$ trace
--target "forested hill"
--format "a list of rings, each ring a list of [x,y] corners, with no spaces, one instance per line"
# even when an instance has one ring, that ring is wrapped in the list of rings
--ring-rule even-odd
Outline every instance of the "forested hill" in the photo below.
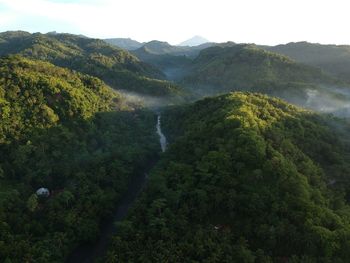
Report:
[[[26,32],[17,31],[0,33],[1,44],[0,55],[15,54],[20,53],[23,55],[64,65],[71,66],[76,66],[72,62],[78,59],[90,59],[93,61],[113,67],[117,69],[131,70],[135,73],[144,75],[150,77],[154,77],[159,76],[159,72],[141,62],[134,56],[128,52],[114,46],[109,45],[102,40],[88,38],[80,36],[68,34],[42,34],[40,33],[30,34]]]
[[[160,163],[150,176],[148,187],[128,219],[119,224],[119,234],[115,237],[106,262],[306,262],[349,262],[350,210],[339,184],[349,192],[349,182],[343,181],[349,173],[349,149],[328,125],[339,121],[301,109],[275,98],[249,93],[232,93],[202,100],[186,107],[175,108],[164,113],[162,118],[166,134],[171,136],[171,143]]]
[[[186,82],[195,86],[205,85],[210,86],[216,86],[216,89],[225,91],[236,88],[247,89],[253,86],[261,83],[270,82],[289,83],[287,82],[316,83],[335,83],[335,79],[323,73],[321,70],[297,63],[289,58],[275,53],[266,51],[253,45],[243,44],[242,45],[224,46],[219,46],[208,48],[202,51],[195,61],[190,75],[186,78]]]
[[[100,80],[96,78],[73,72],[69,70],[55,66],[49,63],[36,60],[32,60],[18,56],[12,56],[0,59],[0,78],[1,82],[0,97],[1,117],[0,130],[2,143],[12,139],[18,139],[23,132],[34,129],[49,128],[59,124],[66,123],[78,120],[85,120],[93,116],[97,112],[102,111],[109,111],[113,108],[120,109],[127,106],[118,93],[113,91]]]
[[[97,78],[55,66],[50,63],[16,56],[0,58],[0,241],[0,262],[63,262],[69,253],[78,245],[96,240],[102,220],[110,216],[124,191],[130,178],[144,169],[160,150],[154,128],[156,120],[154,114],[147,111],[135,110],[131,111],[122,97]],[[50,197],[37,196],[36,191],[42,187],[49,188]]]
[[[290,43],[283,45],[279,45],[271,47],[263,47],[268,50],[288,56],[296,61],[320,68],[346,81],[350,81],[350,45],[326,45],[304,42],[298,42],[296,43]]]
[[[42,34],[38,33],[32,34],[20,31],[8,32],[0,33],[0,56],[11,54],[17,54],[50,62],[58,66],[65,67],[87,74],[97,77],[101,79],[114,88],[137,92],[150,95],[163,96],[171,96],[180,92],[179,87],[166,81],[158,79],[164,78],[163,74],[155,68],[142,62],[128,52],[111,45],[102,40],[94,39],[68,34]]]
[[[131,51],[131,50],[135,50],[141,47],[145,43],[141,43],[135,40],[128,38],[110,38],[108,39],[104,39],[104,41],[106,41],[108,43],[121,48],[124,49]]]
[[[202,50],[196,59],[194,54],[204,47],[174,47],[162,42],[147,43],[142,51],[144,58],[184,85],[194,98],[236,90],[255,91],[260,93],[236,92],[208,98],[189,104],[158,109],[160,116],[144,107],[138,107],[139,99],[153,103],[183,101],[186,93],[178,86],[163,79],[164,74],[126,51],[99,40],[76,35],[51,33],[45,34],[14,31],[0,34],[0,262],[12,263],[33,262],[65,262],[76,248],[96,246],[96,252],[107,246],[108,231],[101,231],[107,220],[125,213],[132,199],[124,193],[138,192],[146,177],[148,181],[134,207],[124,221],[118,221],[117,231],[104,262],[178,262],[347,263],[350,257],[350,124],[345,120],[303,109],[263,93],[284,98],[291,102],[328,112],[343,111],[349,113],[350,85],[316,68],[299,63],[283,55],[264,50],[255,45],[227,43]],[[159,144],[160,127],[168,139],[167,150],[162,154]],[[123,196],[128,200],[120,205]],[[99,235],[105,237],[98,242]],[[148,172],[157,160],[156,166]]]

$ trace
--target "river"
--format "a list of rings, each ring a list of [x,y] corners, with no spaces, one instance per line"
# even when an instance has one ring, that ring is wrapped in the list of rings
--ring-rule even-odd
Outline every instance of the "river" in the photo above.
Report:
[[[160,144],[162,152],[165,152],[167,145],[167,141],[165,136],[162,132],[161,127],[161,116],[162,115],[158,114],[157,121],[156,129],[157,133],[159,136]]]
[[[105,256],[107,252],[109,244],[113,235],[117,233],[117,230],[115,224],[116,222],[121,221],[126,217],[128,210],[133,204],[146,183],[147,174],[155,164],[155,160],[140,174],[131,178],[128,184],[128,190],[124,193],[123,197],[119,200],[118,205],[113,215],[113,217],[105,221],[102,226],[98,240],[92,244],[84,244],[79,246],[71,253],[66,261],[68,263],[92,263],[96,260]],[[160,113],[157,114],[156,132],[159,137],[160,146],[163,153],[166,150],[167,142],[166,138],[161,129],[161,117]]]

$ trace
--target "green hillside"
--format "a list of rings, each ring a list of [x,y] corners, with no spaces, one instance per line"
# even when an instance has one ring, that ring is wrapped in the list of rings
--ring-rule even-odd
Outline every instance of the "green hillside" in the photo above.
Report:
[[[181,47],[178,47],[170,45],[169,43],[155,40],[145,43],[143,46],[133,52],[136,54],[142,51],[152,54],[160,55],[165,54],[171,54],[184,55],[185,49]]]
[[[0,33],[0,263],[81,261],[74,257],[96,259],[102,254],[107,257],[100,262],[166,262],[347,263],[350,257],[350,124],[347,120],[301,108],[290,103],[348,118],[350,110],[350,87],[346,75],[347,47],[319,46],[299,43],[275,47],[277,52],[290,52],[289,57],[255,45],[229,42],[214,46],[210,43],[194,47],[173,46],[165,42],[151,41],[131,53],[100,40],[77,35],[50,33],[46,34],[11,31]],[[159,136],[162,130],[169,145],[164,153],[160,153]],[[128,39],[113,39],[128,46],[141,44]],[[197,99],[209,95],[216,95],[185,105],[179,103],[187,99]],[[37,194],[39,188],[49,188],[49,196]],[[138,201],[133,201],[142,189]]]
[[[214,94],[237,90],[248,90],[261,92],[281,97],[290,101],[305,105],[307,98],[307,90],[319,89],[321,85],[326,86],[341,86],[343,83],[326,74],[319,69],[297,63],[289,58],[278,54],[261,49],[254,45],[234,45],[224,45],[208,48],[202,51],[199,56],[195,59],[192,67],[188,74],[184,79],[183,84],[189,89],[200,96],[208,94]],[[272,85],[274,87],[269,89]]]
[[[108,43],[121,48],[124,49],[131,51],[131,50],[135,50],[139,48],[144,44],[129,38],[107,38],[109,39],[103,39]]]
[[[154,130],[155,116],[150,112],[138,110],[132,111],[121,96],[96,78],[55,66],[49,63],[16,56],[0,58],[0,251],[0,262],[63,262],[67,256],[77,245],[87,242],[93,242],[97,238],[102,220],[110,216],[122,194],[126,190],[129,179],[140,172],[156,155],[159,148]],[[39,197],[34,193],[41,187],[49,188],[50,197]]]
[[[102,40],[94,39],[68,34],[42,34],[38,33],[32,34],[20,31],[16,32],[6,32],[0,34],[0,56],[11,54],[19,54],[23,56],[42,60],[50,62],[58,66],[65,67],[100,78],[115,89],[121,89],[156,96],[169,96],[180,93],[179,88],[175,85],[166,81],[154,78],[164,78],[163,74],[155,68],[142,62],[134,56],[126,51],[111,45]]]
[[[298,42],[296,43],[289,43],[285,45],[281,45],[270,47],[263,47],[268,50],[288,56],[296,61],[320,68],[327,72],[331,73],[337,77],[349,82],[350,80],[350,46],[344,45],[324,45],[305,42]]]
[[[170,146],[157,167],[150,176],[148,187],[134,208],[128,219],[119,224],[119,233],[114,238],[106,262],[316,262],[348,262],[350,247],[350,209],[342,191],[349,192],[349,144],[339,140],[340,136],[334,133],[335,124],[348,130],[349,126],[337,120],[295,107],[281,100],[257,94],[243,93],[233,93],[202,100],[186,107],[177,107],[164,113],[165,131],[171,142]]]
[[[87,119],[93,116],[96,112],[103,111],[110,111],[113,105],[117,108],[123,108],[120,95],[109,88],[100,80],[86,75],[78,74],[43,61],[32,60],[16,56],[11,56],[0,60],[0,77],[1,81],[0,98],[1,115],[0,132],[1,136],[0,142],[5,143],[10,140],[19,139],[25,132],[34,129],[49,128],[63,122],[64,123],[72,120]]]

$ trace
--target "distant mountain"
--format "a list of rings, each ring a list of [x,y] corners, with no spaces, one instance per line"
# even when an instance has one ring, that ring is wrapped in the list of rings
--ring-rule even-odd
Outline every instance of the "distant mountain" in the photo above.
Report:
[[[214,43],[207,43],[197,46],[192,47],[188,46],[175,46],[171,45],[167,42],[157,41],[158,40],[154,40],[144,44],[142,47],[132,52],[134,54],[139,57],[141,54],[141,57],[143,53],[159,55],[163,55],[165,54],[177,56],[185,56],[194,58],[198,55],[200,51],[206,48],[214,45]]]
[[[196,96],[213,95],[236,90],[246,90],[259,92],[283,98],[290,102],[309,107],[326,111],[332,111],[337,110],[337,107],[349,107],[347,102],[350,98],[348,89],[341,88],[349,85],[324,72],[320,69],[296,62],[288,57],[283,55],[264,50],[254,45],[227,43],[222,45],[208,48],[201,51],[199,55],[194,61],[182,83],[185,87],[193,92]]]
[[[158,80],[164,78],[163,73],[155,68],[141,61],[136,57],[130,53],[109,44],[102,40],[87,38],[69,34],[42,34],[38,33],[32,34],[25,32],[18,31],[10,32],[0,33],[0,56],[12,54],[19,54],[26,57],[34,58],[50,62],[57,66],[65,67],[87,74],[100,78],[115,89],[121,89],[156,96],[168,96],[178,92],[179,88],[172,84],[163,80]]]
[[[181,46],[196,46],[201,45],[205,43],[206,43],[210,42],[206,39],[200,36],[195,36],[185,41],[180,43],[180,44],[177,45]]]
[[[187,50],[180,47],[170,45],[168,42],[158,41],[159,40],[154,40],[144,44],[141,48],[132,53],[134,53],[135,54],[140,51],[143,50],[146,52],[153,54],[167,54],[180,55],[184,55],[184,54]]]
[[[163,72],[168,80],[180,80],[185,75],[188,68],[192,63],[192,58],[188,57],[184,55],[180,56],[181,55],[161,54],[154,54],[150,53],[145,50],[139,50],[134,53],[139,59],[157,68]]]
[[[280,45],[272,47],[265,47],[265,49],[285,55],[299,62],[318,67],[345,80],[350,81],[350,46],[342,45],[324,45],[305,42],[299,42],[295,43],[291,43],[284,45]]]
[[[215,44],[213,43],[205,43],[205,44],[193,47],[185,46],[173,46],[166,42],[156,41],[153,41],[146,43],[140,48],[131,52],[136,56],[142,61],[152,65],[161,70],[169,80],[178,80],[182,78],[185,74],[188,66],[192,63],[192,61],[199,53],[202,50]]]
[[[228,46],[225,45],[212,47],[202,50],[197,58],[194,60],[192,69],[189,76],[185,80],[199,84],[215,85],[217,89],[221,88],[226,91],[232,87],[247,88],[259,82],[267,81],[292,82],[330,82],[334,80],[331,77],[321,72],[321,70],[297,63],[285,56],[275,53],[263,50],[252,44],[232,44]]]
[[[145,44],[129,38],[110,38],[108,39],[103,39],[108,43],[114,45],[123,49],[129,50],[135,50],[143,46]]]

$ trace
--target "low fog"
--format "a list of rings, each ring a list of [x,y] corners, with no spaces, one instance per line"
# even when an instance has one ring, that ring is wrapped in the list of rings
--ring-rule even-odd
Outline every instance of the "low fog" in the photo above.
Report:
[[[320,112],[321,113],[328,113],[333,114],[338,117],[343,117],[347,118],[350,117],[350,90],[346,88],[334,86],[323,86],[315,86],[315,88],[309,88],[305,90],[297,92],[300,95],[294,94],[282,94],[266,92],[265,94],[279,97],[299,106]],[[139,106],[141,105],[151,109],[155,109],[173,104],[170,98],[161,98],[137,93],[123,90],[118,90],[130,105]],[[214,96],[228,92],[217,90],[210,85],[208,86],[192,90],[192,101],[194,101],[209,96]],[[303,95],[298,92],[304,93]]]
[[[140,105],[148,108],[155,109],[166,106],[170,104],[170,100],[166,98],[160,98],[137,93],[124,90],[118,90],[118,91],[126,100],[130,105],[140,106]]]
[[[337,116],[342,117],[350,117],[350,90],[345,88],[333,87],[329,87],[323,86],[319,89],[307,89],[306,92],[307,98],[306,102],[305,107],[310,108],[323,113],[331,113]]]

